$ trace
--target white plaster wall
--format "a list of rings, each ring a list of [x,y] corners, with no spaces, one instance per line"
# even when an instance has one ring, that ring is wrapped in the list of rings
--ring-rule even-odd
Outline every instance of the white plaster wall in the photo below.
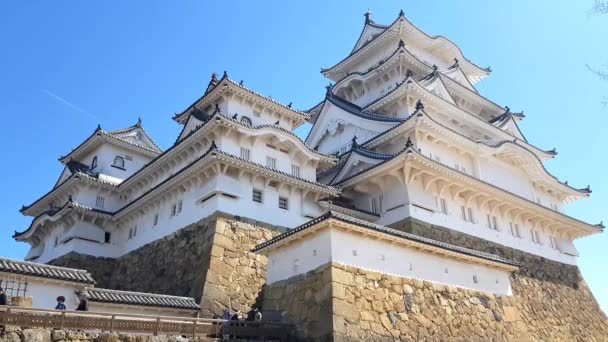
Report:
[[[494,158],[490,159],[480,159],[481,179],[494,185],[501,188],[521,196],[535,202],[535,200],[529,176],[522,170],[499,160]]]
[[[467,288],[504,295],[511,295],[511,290],[508,272],[482,265],[463,262],[450,258],[423,252],[409,247],[332,228],[294,242],[285,247],[269,251],[268,255],[269,259],[267,283],[271,283],[304,273],[330,261],[376,272],[410,278],[415,278],[456,287]],[[478,282],[474,283],[473,276],[477,276]]]
[[[409,278],[415,278],[456,287],[469,288],[504,295],[511,294],[511,291],[508,272],[477,264],[466,263],[442,256],[421,252],[415,249],[402,246],[384,241],[371,238],[363,238],[358,234],[332,229],[331,233],[332,247],[332,258],[335,262],[377,272],[396,275]],[[472,280],[475,274],[478,278],[478,284]]]
[[[128,150],[109,144],[103,144],[85,157],[80,162],[90,166],[94,157],[97,156],[97,167],[90,171],[109,175],[116,178],[123,179],[127,178],[141,168],[153,158]],[[125,171],[111,166],[113,164],[115,156],[120,156],[124,158],[129,155],[133,160],[125,160]]]
[[[268,264],[267,283],[270,284],[300,274],[305,273],[327,263],[332,261],[331,242],[331,235],[329,230],[325,229],[312,236],[300,241],[295,242],[285,247],[281,247],[268,253]]]
[[[234,99],[227,101],[222,101],[219,108],[222,110],[222,114],[231,117],[235,114],[238,114],[237,120],[240,120],[242,116],[246,116],[250,118],[254,126],[263,125],[274,125],[279,120],[279,126],[288,130],[292,129],[286,118],[281,118],[276,114],[273,115],[268,109],[258,106],[254,109],[250,102],[246,101],[239,101]]]
[[[79,305],[79,299],[75,293],[75,291],[81,290],[84,286],[79,284],[73,283],[50,281],[45,281],[41,278],[16,278],[23,282],[27,281],[28,285],[26,295],[32,297],[32,307],[38,309],[54,309],[57,304],[56,298],[59,296],[64,296],[66,300],[65,304],[68,310],[73,310]],[[11,277],[15,275],[0,274],[0,277]]]

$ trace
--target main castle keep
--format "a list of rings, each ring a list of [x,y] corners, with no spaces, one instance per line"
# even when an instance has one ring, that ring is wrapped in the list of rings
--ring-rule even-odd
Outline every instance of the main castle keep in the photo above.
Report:
[[[492,73],[467,59],[458,46],[443,36],[428,36],[405,18],[403,10],[389,26],[375,23],[368,12],[353,50],[341,61],[321,73],[331,81],[323,100],[308,111],[300,111],[256,92],[224,75],[213,74],[201,97],[173,118],[183,128],[172,147],[163,151],[146,132],[141,121],[128,128],[113,130],[96,129],[87,139],[59,160],[66,167],[51,190],[20,210],[33,218],[30,226],[13,237],[32,246],[25,260],[88,270],[102,287],[197,298],[204,316],[220,315],[223,310],[261,306],[265,312],[277,311],[297,326],[297,334],[302,340],[507,341],[608,341],[608,323],[575,264],[579,254],[572,241],[604,231],[602,225],[587,223],[563,213],[565,205],[591,195],[590,187],[574,187],[550,174],[542,163],[557,156],[557,151],[541,149],[529,142],[518,127],[525,114],[498,105],[477,92],[474,85]],[[291,131],[308,121],[313,125],[304,141]]]

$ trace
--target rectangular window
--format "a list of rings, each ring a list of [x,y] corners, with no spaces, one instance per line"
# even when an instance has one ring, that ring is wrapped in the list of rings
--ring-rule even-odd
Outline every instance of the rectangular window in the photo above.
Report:
[[[516,224],[514,225],[516,237],[521,238],[521,236],[519,226],[520,225]]]
[[[110,243],[111,241],[111,233],[109,232],[105,232],[104,237],[104,242],[106,243]]]
[[[177,204],[177,212],[178,214],[182,212],[182,207],[183,203],[182,200],[179,200]]]
[[[288,210],[288,198],[284,197],[279,197],[279,208],[282,209]]]
[[[240,154],[242,159],[250,161],[250,150],[246,148],[241,147],[240,150]]]
[[[177,211],[177,205],[175,204],[173,204],[171,208],[171,214],[170,216],[172,217],[176,215]]]
[[[131,228],[129,229],[128,240],[132,239],[133,235],[133,229]]]
[[[490,229],[492,229],[492,223],[491,218],[489,214],[486,215],[487,221],[487,227]]]
[[[516,236],[514,225],[511,221],[509,224],[510,228],[510,233],[511,231],[512,236]]]
[[[447,215],[448,213],[447,204],[445,199],[440,199],[441,211],[442,213]]]
[[[135,225],[133,229],[133,232],[132,237],[135,237],[137,234],[137,225]]]
[[[13,279],[4,279],[0,278],[0,286],[4,291],[5,294],[9,300],[13,297],[22,297],[26,296],[28,284],[27,281],[17,281]]]
[[[371,204],[370,202],[371,210],[372,212],[378,214],[382,213],[383,207],[383,195],[379,195],[381,196],[371,198]]]
[[[262,195],[262,191],[257,189],[253,189],[252,195],[252,199],[253,201],[258,203],[262,203],[263,200]]]
[[[534,243],[537,243],[537,238],[534,230],[530,229],[531,239]]]
[[[153,224],[153,226],[157,226],[158,225],[159,215],[158,213],[154,215]]]
[[[556,238],[554,236],[550,236],[550,242],[551,248],[556,249],[558,249],[557,242]]]
[[[459,206],[461,207],[461,218],[465,221],[467,221],[467,216],[466,209],[464,205]]]
[[[296,177],[300,177],[300,167],[297,165],[292,165],[292,175]]]
[[[99,208],[103,209],[104,207],[105,202],[105,198],[101,196],[97,196],[96,199],[96,207]]]
[[[534,231],[534,233],[536,237],[536,243],[538,244],[542,244],[541,241],[541,236],[539,232],[540,231]]]
[[[492,218],[493,228],[494,230],[499,231],[499,228],[496,216],[493,216]]]
[[[267,167],[272,169],[276,169],[276,158],[268,156],[266,158],[266,165]]]
[[[467,210],[468,214],[468,221],[472,223],[475,223],[475,219],[474,217],[472,208],[468,208]]]

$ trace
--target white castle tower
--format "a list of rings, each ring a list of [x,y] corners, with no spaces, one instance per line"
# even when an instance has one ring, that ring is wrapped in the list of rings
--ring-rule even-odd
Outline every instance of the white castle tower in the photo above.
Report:
[[[473,85],[491,73],[468,60],[454,43],[442,36],[430,37],[408,21],[402,13],[389,26],[375,24],[367,12],[364,28],[350,55],[321,73],[335,83],[327,87],[326,98],[307,113],[299,111],[250,90],[224,76],[220,80],[214,73],[204,95],[173,119],[184,126],[174,145],[164,153],[145,132],[140,121],[127,129],[105,131],[100,128],[71,152],[59,159],[66,167],[52,190],[20,211],[34,218],[29,228],[14,237],[33,246],[25,259],[46,262],[71,252],[115,258],[219,211],[291,229],[331,209],[382,225],[395,225],[410,218],[448,228],[568,264],[575,264],[577,253],[572,240],[599,232],[599,226],[582,222],[563,213],[566,204],[590,195],[590,187],[578,189],[556,179],[542,166],[545,160],[556,157],[556,150],[546,151],[529,143],[517,126],[525,115],[500,106],[478,93]],[[314,124],[304,143],[290,131],[308,120]]]

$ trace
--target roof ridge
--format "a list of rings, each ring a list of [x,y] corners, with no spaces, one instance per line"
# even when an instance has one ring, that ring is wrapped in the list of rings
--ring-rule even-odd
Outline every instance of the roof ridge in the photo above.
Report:
[[[141,292],[135,291],[122,290],[102,288],[94,287],[86,288],[85,291],[93,291],[109,293],[124,294],[140,295],[149,297],[166,298],[171,298],[189,300],[195,301],[195,298],[191,297],[178,296],[172,295],[152,293]]]
[[[14,259],[5,257],[0,257],[0,262],[5,261],[27,265],[30,265],[38,267],[47,268],[70,271],[74,271],[82,273],[90,274],[89,270],[72,268],[61,266],[57,266],[53,265],[34,262],[31,261],[19,260]]]

